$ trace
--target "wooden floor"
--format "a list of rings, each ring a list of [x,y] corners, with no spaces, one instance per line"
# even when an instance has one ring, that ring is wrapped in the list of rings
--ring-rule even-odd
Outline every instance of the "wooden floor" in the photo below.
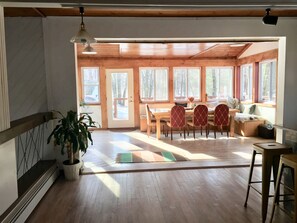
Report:
[[[209,222],[222,223],[239,222],[237,223],[261,222],[261,202],[260,197],[255,191],[251,189],[247,209],[243,206],[245,199],[248,174],[249,168],[225,168],[197,169],[166,171],[155,171],[109,174],[94,174],[81,176],[78,181],[70,182],[61,177],[52,187],[26,222],[59,222],[80,223],[84,222],[93,223],[161,223],[166,222],[173,223],[205,223]],[[279,223],[292,221],[283,212],[277,209],[274,221]],[[271,206],[271,198],[266,220],[270,220]],[[260,177],[258,166],[254,176]]]
[[[174,138],[171,142],[170,137],[162,136],[162,140],[156,140],[155,135],[147,137],[146,133],[138,131],[127,131],[123,132],[115,131],[103,131],[99,130],[92,133],[94,141],[93,146],[89,147],[88,152],[83,156],[84,164],[83,174],[93,173],[129,171],[150,170],[178,169],[219,167],[238,166],[249,166],[252,152],[252,143],[272,141],[266,139],[251,137],[245,137],[237,136],[228,138],[224,135],[217,134],[217,139],[214,139],[212,132],[207,140],[204,134],[202,136],[196,133],[196,139],[190,134],[185,140],[178,134],[174,134]],[[137,150],[144,150],[156,152],[163,151],[169,151],[185,157],[191,161],[168,163],[145,163],[119,164],[115,162],[117,154]],[[257,162],[261,161],[261,156],[257,156]]]
[[[100,172],[99,174],[90,174],[82,175],[78,181],[71,182],[66,181],[62,175],[48,192],[26,222],[69,222],[132,223],[172,223],[187,222],[191,223],[220,222],[224,223],[235,222],[261,222],[261,196],[251,189],[247,209],[243,206],[245,199],[249,169],[240,164],[249,164],[252,143],[266,141],[259,138],[227,138],[219,136],[216,140],[212,139],[206,140],[204,136],[194,140],[191,136],[186,140],[180,139],[176,133],[174,141],[164,138],[160,141],[148,137],[144,134],[137,131],[116,132],[104,131],[93,132],[94,144],[83,158],[85,163],[85,173]],[[114,160],[118,152],[134,150],[143,149],[153,151],[167,150],[177,152],[192,160],[175,164],[160,163],[122,164],[116,164]],[[292,221],[289,217],[277,208],[273,222],[283,223]],[[254,173],[254,180],[261,179],[261,167],[256,167]],[[271,206],[272,199],[270,199],[267,220],[270,220]],[[141,172],[134,172],[140,168]]]

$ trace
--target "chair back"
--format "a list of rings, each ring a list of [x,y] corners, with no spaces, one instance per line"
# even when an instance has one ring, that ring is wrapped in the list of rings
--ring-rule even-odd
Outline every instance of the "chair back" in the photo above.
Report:
[[[147,121],[147,125],[151,125],[152,115],[152,113],[151,112],[148,104],[145,104],[146,116]]]
[[[214,124],[220,126],[228,126],[229,124],[229,107],[227,105],[223,104],[220,104],[216,106],[214,113]]]
[[[171,108],[170,117],[170,123],[172,127],[184,127],[186,125],[185,114],[185,108],[181,106],[177,105],[176,105]]]
[[[208,124],[208,107],[205,105],[200,104],[202,105],[197,105],[194,109],[193,118],[193,122],[195,126],[204,126]]]

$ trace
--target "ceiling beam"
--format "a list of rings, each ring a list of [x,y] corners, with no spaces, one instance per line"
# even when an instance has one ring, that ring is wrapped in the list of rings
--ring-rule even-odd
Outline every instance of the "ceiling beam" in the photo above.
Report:
[[[41,10],[37,8],[33,8],[34,11],[38,13],[36,14],[38,14],[42,17],[45,18],[46,16]]]

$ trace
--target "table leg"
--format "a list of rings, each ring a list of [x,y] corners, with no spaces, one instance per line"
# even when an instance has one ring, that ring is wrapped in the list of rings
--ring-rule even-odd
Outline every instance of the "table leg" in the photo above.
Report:
[[[160,119],[156,118],[156,138],[159,139],[161,138],[161,128]]]
[[[232,115],[230,115],[230,137],[234,137],[234,131],[235,127],[234,116]]]
[[[262,154],[263,157],[262,162],[262,222],[265,222],[267,214],[268,203],[269,193],[270,183],[271,173],[271,169],[273,161],[272,162],[272,157],[267,154]]]

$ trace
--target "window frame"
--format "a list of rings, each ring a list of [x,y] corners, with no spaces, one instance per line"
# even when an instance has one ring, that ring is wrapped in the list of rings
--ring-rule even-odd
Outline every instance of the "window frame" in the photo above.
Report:
[[[179,102],[188,101],[189,96],[188,87],[188,81],[189,69],[198,69],[199,71],[199,79],[198,77],[199,84],[198,82],[199,87],[198,92],[199,96],[198,98],[194,98],[194,101],[201,101],[201,86],[202,78],[201,71],[201,67],[173,67],[173,99],[175,102]],[[178,69],[186,69],[186,98],[184,99],[176,99],[175,94],[175,70]]]
[[[260,61],[259,63],[259,67],[258,85],[257,94],[258,92],[258,103],[266,104],[270,104],[274,105],[276,104],[277,90],[277,59],[275,58],[271,59],[269,59]],[[270,77],[269,75],[270,81],[269,95],[269,100],[263,100],[262,93],[262,72],[261,65],[265,63],[270,63],[271,65],[274,61],[275,65],[275,92],[276,95],[274,99],[272,101],[272,92],[271,90],[273,86],[272,81],[272,79],[273,73],[270,73]]]
[[[96,66],[97,67],[93,67],[90,66],[86,67],[81,67],[81,101],[83,104],[84,105],[100,105],[101,103],[100,86],[100,68]],[[85,102],[85,86],[98,86],[98,102]],[[84,78],[84,70],[87,69],[95,69],[97,70],[98,78],[98,84],[89,84],[85,85]]]
[[[255,85],[254,78],[254,74],[253,76],[254,71],[254,67],[253,63],[247,63],[249,64],[244,64],[240,65],[240,80],[239,87],[240,91],[239,94],[240,101],[245,102],[252,102],[253,100],[253,86]],[[250,67],[249,72],[250,70],[249,77],[249,83],[250,89],[249,89],[251,97],[252,98],[247,99],[243,99],[243,90],[242,92],[243,86],[243,82],[242,84],[243,78],[243,71],[242,73],[243,67]]]
[[[216,69],[225,68],[223,69],[230,68],[232,70],[231,75],[232,75],[231,86],[232,87],[231,92],[231,97],[235,96],[234,95],[234,79],[235,81],[234,74],[234,67],[232,66],[205,66],[205,92],[207,96],[206,98],[206,102],[221,101],[225,101],[228,99],[226,98],[220,97],[214,98],[209,100],[207,92],[207,69]]]
[[[152,102],[168,102],[169,100],[169,67],[139,67],[139,93],[140,101],[143,102],[147,103]],[[154,95],[153,100],[149,100],[143,99],[141,94],[142,80],[142,74],[141,70],[147,70],[145,69],[149,70],[153,70],[154,72]],[[157,90],[156,83],[156,70],[166,70],[167,86],[167,99],[161,100],[156,100],[156,88]]]

